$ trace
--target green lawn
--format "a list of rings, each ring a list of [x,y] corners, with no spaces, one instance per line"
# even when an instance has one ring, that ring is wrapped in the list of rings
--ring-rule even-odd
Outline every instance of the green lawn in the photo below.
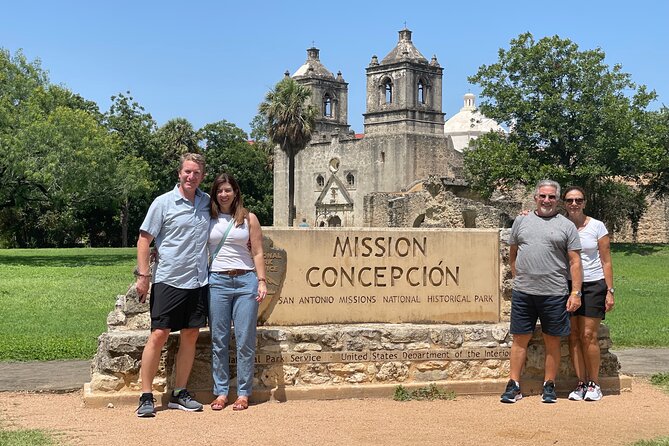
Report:
[[[613,312],[607,315],[605,322],[610,328],[614,347],[669,347],[669,245],[631,244],[612,244],[612,251],[614,270],[615,298],[616,304]]]
[[[7,446],[40,446],[55,445],[56,443],[54,439],[49,434],[44,431],[36,430],[23,430],[5,431],[0,428],[0,445]]]
[[[73,249],[0,250],[0,294],[4,316],[0,325],[0,360],[90,359],[97,348],[97,337],[106,330],[106,316],[114,307],[116,295],[124,293],[133,281],[132,272],[135,264],[136,248]]]
[[[124,293],[133,281],[132,271],[135,264],[135,248],[120,249],[116,248],[97,249],[0,250],[0,296],[5,316],[0,323],[0,360],[91,359],[96,349],[97,337],[106,330],[106,316],[113,309],[116,295]],[[612,246],[616,294],[616,308],[605,321],[611,328],[611,334],[615,348],[636,346],[655,347],[669,347],[669,245],[646,245],[616,244]]]

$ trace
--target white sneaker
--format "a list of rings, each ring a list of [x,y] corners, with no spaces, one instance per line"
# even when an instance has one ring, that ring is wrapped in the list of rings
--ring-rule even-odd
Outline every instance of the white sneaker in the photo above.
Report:
[[[579,382],[576,387],[569,395],[569,400],[578,401],[582,401],[584,398],[587,392],[587,387],[585,383],[581,382]]]
[[[586,401],[598,401],[602,399],[602,394],[600,386],[594,382],[590,380],[584,399]]]

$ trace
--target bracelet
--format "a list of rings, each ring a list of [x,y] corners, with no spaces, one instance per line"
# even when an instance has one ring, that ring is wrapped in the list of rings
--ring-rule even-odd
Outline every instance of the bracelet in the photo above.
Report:
[[[266,284],[266,278],[262,278],[260,277],[256,279],[260,282],[265,282]]]
[[[135,269],[134,274],[136,277],[141,277],[150,278],[153,276],[150,274],[141,274],[136,270]]]

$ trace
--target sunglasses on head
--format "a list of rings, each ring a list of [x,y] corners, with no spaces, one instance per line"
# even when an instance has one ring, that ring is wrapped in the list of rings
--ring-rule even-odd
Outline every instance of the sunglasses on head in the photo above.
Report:
[[[584,202],[584,198],[565,198],[565,202],[570,204],[572,203],[581,204]]]
[[[538,197],[542,199],[545,199],[554,200],[557,198],[556,195],[548,194],[538,194]]]

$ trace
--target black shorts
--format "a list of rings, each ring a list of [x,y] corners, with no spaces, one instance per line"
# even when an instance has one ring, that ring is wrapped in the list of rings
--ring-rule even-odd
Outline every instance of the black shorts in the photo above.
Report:
[[[605,307],[606,297],[608,290],[605,279],[601,279],[593,282],[584,282],[582,285],[582,292],[581,305],[575,312],[571,313],[574,316],[583,316],[593,318],[598,318],[604,320],[606,312]],[[569,282],[569,287],[571,290],[571,282]]]
[[[570,323],[568,314],[566,310],[567,295],[546,296],[530,295],[513,289],[512,296],[510,327],[510,334],[528,334],[533,333],[535,328],[537,319],[541,321],[542,332],[548,335],[555,336],[568,336],[570,332]]]
[[[156,283],[152,285],[150,304],[151,324],[151,329],[163,329],[168,328],[172,331],[178,331],[185,328],[201,328],[206,325],[208,289],[208,285],[199,288],[191,289],[181,289],[162,283]]]

